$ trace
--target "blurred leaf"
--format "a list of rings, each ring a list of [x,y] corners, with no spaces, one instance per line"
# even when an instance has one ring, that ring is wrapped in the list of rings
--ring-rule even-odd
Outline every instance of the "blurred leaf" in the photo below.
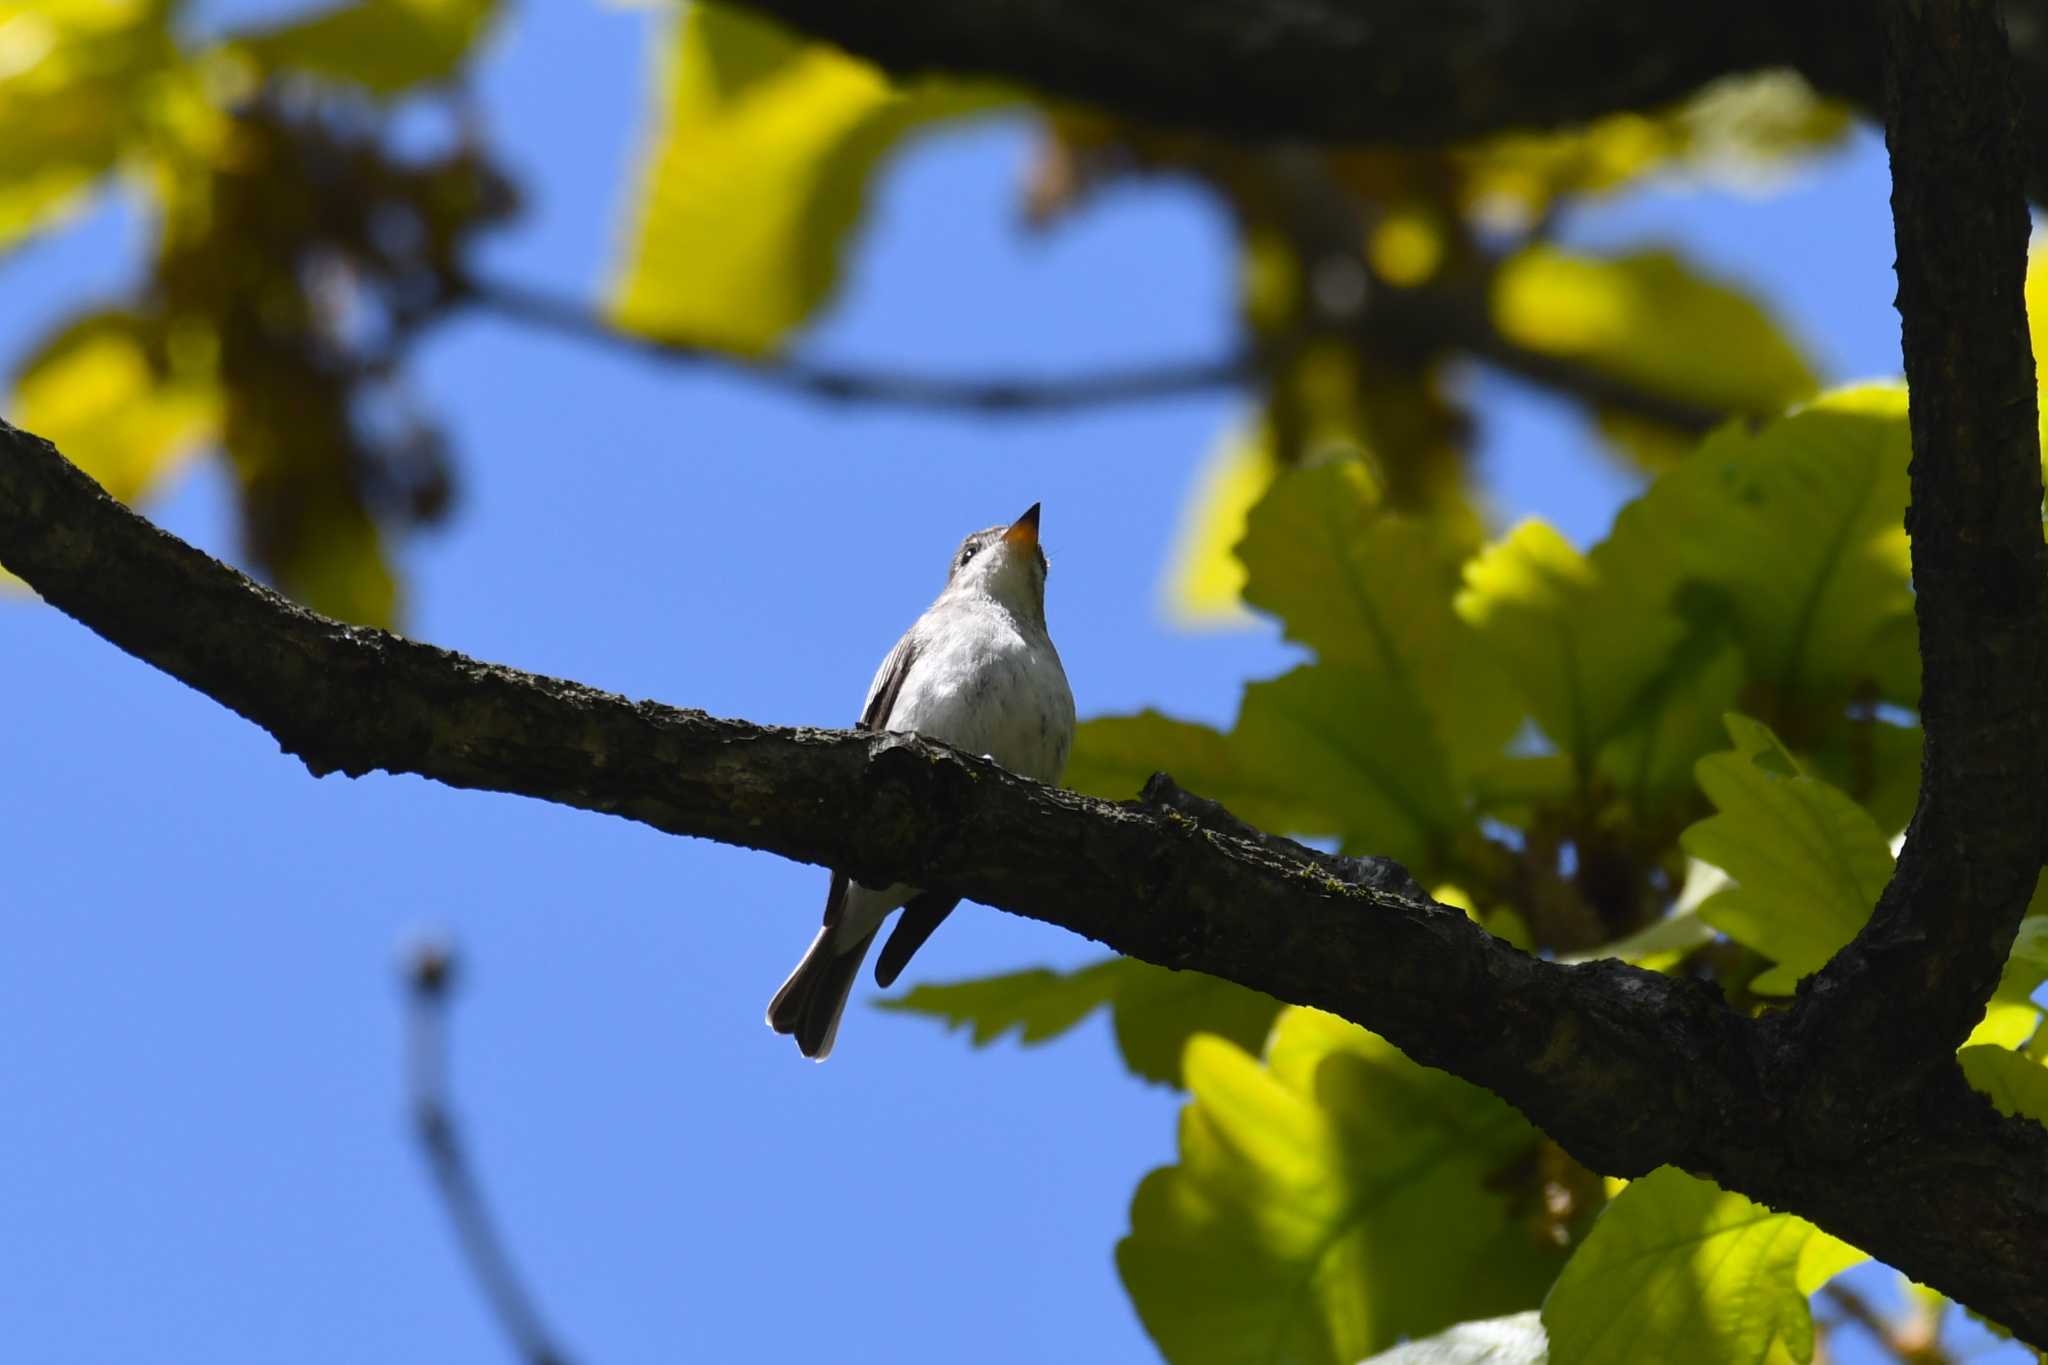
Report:
[[[497,16],[498,0],[356,0],[308,18],[234,34],[227,45],[266,72],[289,70],[357,86],[377,96],[394,96],[416,87],[450,79]]]
[[[1813,1358],[1814,1333],[1807,1295],[1858,1252],[1830,1249],[1808,1262],[1808,1242],[1827,1235],[1795,1216],[1779,1214],[1669,1166],[1633,1181],[1606,1208],[1553,1287],[1541,1310],[1554,1358],[1561,1365],[1631,1365],[1645,1360],[1671,1365],[1724,1365],[1727,1361],[1806,1362]]]
[[[394,628],[398,619],[398,584],[384,551],[381,532],[360,505],[352,501],[325,507],[317,519],[310,520],[284,551],[274,570],[278,589],[317,611],[348,623]]]
[[[1548,1360],[1548,1341],[1537,1309],[1502,1317],[1462,1323],[1433,1336],[1406,1343],[1370,1357],[1360,1365],[1545,1365]]]
[[[1634,590],[1693,619],[1726,619],[1744,653],[1750,680],[1771,707],[1828,714],[1874,687],[1880,699],[1909,707],[1917,703],[1917,653],[1913,647],[1909,552],[1903,524],[1910,445],[1903,389],[1876,386],[1835,392],[1753,434],[1726,426],[1618,515],[1611,537],[1591,557],[1622,564]]]
[[[91,314],[71,322],[29,357],[18,372],[11,407],[15,423],[50,440],[118,500],[131,504],[176,470],[219,430],[220,398],[212,380],[209,342],[188,332],[176,347],[168,343],[163,324],[133,313],[110,311]]]
[[[1610,259],[1570,255],[1552,246],[1530,246],[1503,264],[1495,281],[1492,304],[1496,327],[1514,344],[1548,355],[1575,360],[1651,392],[1734,413],[1775,413],[1813,392],[1817,380],[1799,348],[1786,338],[1762,306],[1741,292],[1698,275],[1676,254],[1656,250]]]
[[[1958,1060],[1971,1086],[1988,1096],[1999,1111],[2009,1116],[2029,1118],[2048,1125],[2048,1069],[2039,1062],[2002,1047],[1985,1045],[1964,1047],[1958,1054]]]
[[[1751,183],[1791,158],[1809,154],[1839,142],[1854,125],[1846,105],[1820,97],[1803,79],[1786,70],[1719,80],[1674,108],[1654,113],[1618,113],[1566,131],[1504,135],[1460,148],[1454,155],[1464,175],[1466,197],[1497,216],[1508,205],[1531,220],[1561,196],[1602,192],[1626,186],[1648,173],[1670,168],[1734,183]]]
[[[161,78],[180,61],[167,24],[169,5],[162,0],[16,0],[0,4],[0,124],[9,131],[0,146],[0,248],[9,245],[66,212],[148,127],[160,93]]]
[[[660,129],[643,161],[639,215],[612,300],[616,322],[632,331],[759,356],[774,350],[833,291],[848,236],[860,215],[870,179],[883,156],[917,127],[993,109],[1008,98],[991,87],[928,80],[898,88],[876,69],[826,44],[804,42],[764,19],[716,4],[696,2],[683,11],[665,62]]]
[[[1346,1365],[1405,1336],[1430,1333],[1458,1321],[1533,1305],[1558,1266],[1557,1254],[1539,1246],[1488,1182],[1530,1150],[1538,1135],[1500,1100],[1444,1073],[1416,1065],[1374,1035],[1314,1010],[1288,1009],[1275,1027],[1264,1066],[1229,1042],[1198,1036],[1189,1045],[1184,1069],[1191,1094],[1180,1128],[1180,1164],[1149,1174],[1133,1198],[1131,1234],[1118,1247],[1118,1266],[1142,1320],[1167,1359],[1179,1365],[1254,1360]]]
[[[1246,571],[1234,551],[1245,532],[1247,513],[1260,501],[1282,469],[1270,441],[1270,429],[1261,421],[1235,431],[1212,452],[1197,473],[1183,504],[1180,529],[1163,584],[1168,616],[1183,626],[1234,625],[1249,621],[1241,600]]]
[[[1069,973],[1037,969],[971,981],[918,985],[902,996],[877,1000],[877,1008],[944,1019],[950,1029],[966,1026],[974,1046],[982,1047],[1014,1031],[1025,1046],[1045,1041],[1075,1028],[1097,1008],[1110,1006],[1115,1035],[1127,1067],[1145,1080],[1177,1086],[1181,1083],[1181,1062],[1188,1040],[1197,1034],[1216,1034],[1250,1050],[1261,1049],[1281,1005],[1266,995],[1202,973],[1173,971],[1119,956]]]
[[[1892,859],[1887,841],[1867,812],[1833,787],[1809,775],[1767,727],[1734,713],[1726,721],[1736,749],[1699,760],[1698,783],[1720,812],[1687,828],[1680,841],[1688,855],[1723,869],[1737,884],[1717,892],[1700,906],[1701,917],[1731,937],[1773,959],[1777,965],[1751,983],[1753,989],[1766,994],[1789,994],[1799,979],[1818,969],[1862,928],[1891,873]]]
[[[1347,717],[1340,729],[1406,752],[1440,751],[1435,774],[1411,777],[1389,770],[1375,785],[1425,783],[1433,812],[1472,774],[1492,764],[1521,720],[1524,708],[1475,635],[1452,608],[1458,566],[1431,527],[1380,511],[1371,474],[1360,461],[1343,459],[1289,471],[1251,512],[1239,555],[1247,567],[1246,601],[1282,619],[1288,637],[1315,649],[1324,665],[1346,665],[1346,677],[1290,686],[1324,693],[1318,713]],[[1369,689],[1348,709],[1334,691],[1362,678]],[[1425,734],[1391,734],[1396,727],[1421,726]],[[1378,766],[1360,752],[1352,766]]]

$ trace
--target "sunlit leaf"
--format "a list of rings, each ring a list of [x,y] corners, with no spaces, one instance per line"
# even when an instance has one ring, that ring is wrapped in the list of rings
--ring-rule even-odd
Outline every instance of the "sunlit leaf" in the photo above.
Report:
[[[1211,454],[1197,474],[1185,498],[1180,531],[1164,578],[1163,593],[1169,615],[1183,625],[1232,625],[1249,619],[1240,600],[1246,573],[1235,549],[1244,536],[1247,515],[1282,470],[1271,448],[1270,431],[1261,423],[1234,432]]]
[[[1129,716],[1102,716],[1079,725],[1063,782],[1072,790],[1110,800],[1134,800],[1153,773],[1168,771],[1185,790],[1225,805],[1234,815],[1259,828],[1280,831],[1305,829],[1314,822],[1317,804],[1304,798],[1291,774],[1268,765],[1248,763],[1237,739],[1204,726],[1148,711]]]
[[[1862,928],[1891,873],[1892,859],[1887,840],[1866,811],[1828,784],[1812,777],[1765,726],[1733,713],[1726,719],[1735,750],[1708,756],[1697,763],[1699,783],[1719,812],[1685,830],[1681,842],[1689,855],[1725,871],[1737,883],[1714,894],[1700,906],[1701,917],[1731,937],[1771,957],[1777,965],[1754,982],[1752,988],[1765,993],[1789,993],[1800,978],[1818,969]]]
[[[1804,80],[1787,70],[1721,79],[1673,108],[1654,113],[1620,112],[1565,131],[1508,134],[1461,147],[1455,153],[1469,199],[1496,216],[1511,208],[1524,220],[1534,217],[1563,195],[1599,193],[1623,187],[1652,172],[1675,170],[1687,176],[1747,184],[1768,176],[1788,162],[1837,143],[1854,124],[1847,106],[1821,97]]]
[[[11,411],[15,423],[50,440],[117,499],[131,504],[175,471],[217,431],[221,399],[212,381],[209,343],[204,336],[167,337],[161,323],[127,312],[100,312],[73,321],[30,356],[17,373]]]
[[[1958,1061],[1971,1085],[1989,1097],[2000,1112],[2012,1116],[2030,1118],[2048,1125],[2048,1066],[2001,1046],[1967,1046],[1958,1053]]]
[[[1181,1084],[1181,1061],[1189,1039],[1199,1033],[1215,1034],[1251,1051],[1261,1049],[1281,1005],[1261,993],[1202,973],[1172,971],[1122,956],[1071,972],[1036,969],[976,980],[916,986],[900,997],[877,1000],[879,1008],[943,1019],[949,1028],[967,1028],[977,1048],[1014,1032],[1025,1046],[1045,1041],[1073,1029],[1098,1008],[1110,1007],[1116,1039],[1127,1066],[1145,1080],[1174,1085]]]
[[[295,71],[358,87],[384,97],[451,78],[497,16],[499,0],[354,0],[310,17],[235,34],[228,46],[266,71]]]
[[[0,248],[55,219],[78,202],[82,192],[111,168],[149,124],[162,78],[179,60],[167,23],[168,5],[158,0],[17,0],[0,4],[0,123],[8,132],[0,147]]]
[[[638,215],[612,299],[615,320],[633,331],[758,355],[774,350],[831,292],[874,171],[884,155],[916,128],[993,109],[1007,98],[990,87],[931,80],[898,87],[877,69],[825,44],[807,42],[752,14],[711,3],[694,3],[681,13],[663,64],[660,128],[643,162]]]
[[[1457,607],[1530,703],[1535,719],[1586,782],[1600,766],[1621,789],[1638,797],[1690,783],[1690,763],[1719,737],[1718,715],[1733,703],[1741,679],[1737,660],[1717,632],[1689,625],[1666,608],[1635,595],[1613,561],[1583,557],[1549,525],[1527,520],[1466,564]]]
[[[1770,705],[1830,712],[1874,690],[1876,698],[1906,706],[1917,704],[1917,654],[1913,647],[1909,552],[1903,524],[1910,443],[1902,389],[1873,387],[1835,392],[1753,434],[1726,427],[1618,515],[1612,535],[1591,557],[1625,564],[1633,589],[1696,620],[1725,619],[1744,653],[1750,685]]]
[[[1380,743],[1403,749],[1440,748],[1445,779],[1427,778],[1431,786],[1456,784],[1495,761],[1523,715],[1523,706],[1470,627],[1452,609],[1458,566],[1430,527],[1380,510],[1372,475],[1357,460],[1334,460],[1287,473],[1252,511],[1239,553],[1247,568],[1246,601],[1282,619],[1288,636],[1314,649],[1324,664],[1355,670],[1372,690],[1353,709],[1361,733],[1368,720]],[[1428,736],[1390,735],[1390,729],[1424,727]]]
[[[1293,834],[1340,837],[1347,852],[1375,853],[1427,873],[1447,838],[1466,824],[1467,816],[1430,715],[1421,709],[1415,693],[1399,675],[1333,664],[1301,666],[1280,678],[1247,685],[1232,742],[1247,766],[1291,783],[1295,820],[1282,829]]]
[[[1184,1062],[1191,1099],[1180,1124],[1180,1164],[1149,1174],[1133,1199],[1131,1233],[1118,1247],[1118,1266],[1140,1316],[1167,1359],[1179,1365],[1253,1360],[1348,1365],[1404,1336],[1431,1333],[1458,1321],[1531,1307],[1559,1265],[1557,1253],[1542,1248],[1487,1182],[1531,1148],[1538,1135],[1509,1108],[1481,1089],[1408,1061],[1382,1040],[1327,1015],[1290,1008],[1275,1028],[1265,1064],[1219,1038],[1197,1037]]]
[[[2040,874],[2026,917],[2022,919],[1999,981],[1985,1007],[1985,1013],[1966,1040],[1966,1044],[2018,1048],[2034,1036],[2041,1022],[2041,1012],[2033,1001],[2034,992],[2048,979],[2048,870]]]
[[[1609,259],[1573,255],[1545,244],[1526,249],[1503,264],[1495,282],[1492,306],[1496,326],[1515,345],[1583,364],[1644,389],[1718,411],[1754,414],[1775,413],[1813,392],[1817,379],[1801,352],[1757,302],[1732,287],[1704,278],[1672,252],[1652,251]]]
[[[1558,1365],[1628,1365],[1653,1360],[1669,1365],[1723,1365],[1730,1361],[1803,1363],[1813,1358],[1814,1332],[1807,1296],[1818,1283],[1861,1255],[1836,1243],[1809,1259],[1809,1242],[1827,1235],[1799,1218],[1771,1210],[1667,1166],[1631,1182],[1608,1206],[1558,1278],[1541,1312]]]

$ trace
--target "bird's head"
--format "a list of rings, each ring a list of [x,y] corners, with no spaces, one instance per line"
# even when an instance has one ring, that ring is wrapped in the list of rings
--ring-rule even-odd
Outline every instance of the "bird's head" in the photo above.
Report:
[[[1010,525],[991,527],[967,536],[953,555],[949,570],[947,593],[972,592],[992,598],[1022,618],[1043,625],[1047,561],[1038,539],[1040,505],[1035,504]]]

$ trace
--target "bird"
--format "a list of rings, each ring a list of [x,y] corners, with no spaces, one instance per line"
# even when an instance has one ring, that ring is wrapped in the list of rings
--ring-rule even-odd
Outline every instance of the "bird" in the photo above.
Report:
[[[1013,521],[965,536],[950,561],[945,588],[885,657],[868,690],[856,728],[869,731],[909,732],[984,756],[1027,778],[1056,784],[1063,773],[1075,730],[1074,696],[1044,620],[1048,562],[1039,543],[1040,503]],[[902,885],[872,889],[835,870],[830,881],[821,930],[767,1008],[767,1023],[778,1034],[792,1035],[801,1054],[821,1062],[831,1054],[849,993],[872,943],[890,913],[904,911],[876,962],[875,979],[885,989],[958,903],[958,897]]]

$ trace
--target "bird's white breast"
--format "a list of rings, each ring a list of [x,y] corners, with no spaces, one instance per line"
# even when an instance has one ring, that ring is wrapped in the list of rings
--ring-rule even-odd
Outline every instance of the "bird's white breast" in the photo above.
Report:
[[[1075,721],[1072,695],[1055,648],[1043,633],[1021,627],[1009,613],[979,602],[944,612],[941,620],[921,622],[920,647],[887,722],[888,730],[918,732],[974,754],[986,754],[1010,770],[1039,781],[1056,782],[1064,769]]]

